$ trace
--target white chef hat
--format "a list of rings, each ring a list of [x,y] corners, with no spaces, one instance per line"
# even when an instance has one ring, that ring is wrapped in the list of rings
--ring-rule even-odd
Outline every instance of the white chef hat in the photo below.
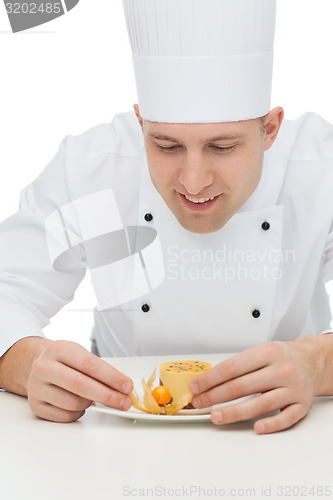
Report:
[[[265,115],[270,110],[275,22],[276,0],[123,0],[127,28],[132,49],[135,76],[141,117],[150,121],[177,123],[207,123],[237,121],[255,118]]]

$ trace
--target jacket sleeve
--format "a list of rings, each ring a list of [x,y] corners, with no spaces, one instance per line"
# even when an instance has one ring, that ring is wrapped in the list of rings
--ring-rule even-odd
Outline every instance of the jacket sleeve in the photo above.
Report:
[[[72,300],[75,291],[85,275],[84,259],[80,260],[79,253],[76,257],[78,262],[65,272],[56,271],[53,267],[46,236],[45,226],[46,218],[60,207],[70,203],[68,169],[68,137],[61,144],[56,155],[37,179],[22,191],[20,199],[20,206],[18,212],[0,224],[0,356],[20,339],[29,336],[44,336],[42,329],[49,323],[49,319],[66,304]]]
[[[327,281],[329,281],[333,279],[333,221],[331,227],[326,243],[324,257],[324,274]]]

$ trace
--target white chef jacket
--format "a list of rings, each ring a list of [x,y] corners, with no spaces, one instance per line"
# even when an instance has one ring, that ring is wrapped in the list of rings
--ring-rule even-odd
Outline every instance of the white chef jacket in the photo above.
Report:
[[[151,183],[142,133],[134,112],[117,114],[111,123],[99,125],[78,136],[67,136],[61,144],[58,153],[36,180],[22,191],[19,211],[0,225],[0,356],[21,337],[41,335],[51,317],[71,300],[86,271],[79,250],[65,272],[56,268],[50,257],[45,230],[46,219],[60,208],[90,195],[112,189],[124,227],[148,227],[156,230],[164,262],[164,274],[158,285],[129,301],[110,308],[100,308],[95,311],[95,324],[92,335],[102,356],[204,353],[241,350],[267,340],[289,340],[300,336],[320,333],[330,327],[331,314],[324,282],[333,277],[333,126],[314,113],[308,113],[293,121],[284,120],[275,143],[265,154],[261,180],[255,192],[223,228],[213,233],[197,234],[185,230],[178,222]],[[110,212],[105,218],[116,216]]]

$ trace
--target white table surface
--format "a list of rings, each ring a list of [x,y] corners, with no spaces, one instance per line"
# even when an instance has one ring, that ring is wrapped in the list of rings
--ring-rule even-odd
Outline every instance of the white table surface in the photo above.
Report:
[[[333,398],[317,398],[308,416],[289,430],[271,435],[258,435],[252,430],[254,420],[218,427],[209,422],[201,423],[157,423],[133,421],[89,410],[77,423],[60,424],[44,421],[33,416],[26,399],[6,392],[0,392],[0,500],[9,500],[111,499],[136,498],[309,498],[333,498]],[[155,363],[185,358],[211,361],[222,360],[226,355],[197,355],[188,356],[166,356],[155,358],[113,358],[112,364],[130,376],[148,376]]]

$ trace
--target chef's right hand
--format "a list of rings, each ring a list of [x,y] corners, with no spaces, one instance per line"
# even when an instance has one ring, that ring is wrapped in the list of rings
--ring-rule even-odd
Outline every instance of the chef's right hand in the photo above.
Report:
[[[30,407],[37,416],[47,420],[58,422],[73,422],[82,416],[87,408],[95,401],[116,409],[125,410],[129,409],[132,403],[128,395],[133,390],[133,384],[132,380],[111,366],[105,361],[89,352],[80,345],[69,341],[60,340],[49,342],[47,346],[32,364],[27,386],[27,394]]]

